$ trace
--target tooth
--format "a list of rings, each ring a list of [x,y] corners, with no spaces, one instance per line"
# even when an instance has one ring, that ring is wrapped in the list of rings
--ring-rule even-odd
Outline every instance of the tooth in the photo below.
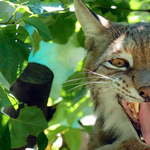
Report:
[[[139,111],[139,102],[134,102],[135,110],[137,114]]]
[[[137,119],[139,119],[137,114],[135,114],[137,113],[133,114],[133,117]]]
[[[144,138],[142,136],[141,139],[142,140],[144,141]]]
[[[128,105],[131,110],[134,111],[134,107],[133,104],[129,103]]]

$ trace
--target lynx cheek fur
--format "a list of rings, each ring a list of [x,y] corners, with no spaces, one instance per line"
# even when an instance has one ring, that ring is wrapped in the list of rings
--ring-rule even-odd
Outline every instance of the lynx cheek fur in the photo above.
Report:
[[[94,103],[94,108],[97,119],[90,136],[88,148],[90,150],[150,150],[150,102],[150,78],[150,23],[138,23],[130,25],[120,25],[110,21],[96,14],[89,9],[79,0],[75,0],[75,9],[76,15],[82,27],[86,37],[85,44],[88,52],[85,66],[86,70],[86,77],[91,97]]]

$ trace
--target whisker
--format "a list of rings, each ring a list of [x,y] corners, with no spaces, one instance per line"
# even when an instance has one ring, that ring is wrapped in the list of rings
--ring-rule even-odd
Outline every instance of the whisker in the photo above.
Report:
[[[109,87],[105,89],[101,92],[105,92],[110,89],[113,89],[113,87]]]
[[[81,84],[77,86],[75,86],[75,87],[70,89],[66,91],[67,94],[75,89],[80,87],[84,85],[87,85],[87,83],[83,83],[85,84]]]
[[[71,83],[63,86],[63,87],[67,87],[73,85],[85,84],[85,82],[82,82],[78,83]],[[88,84],[87,82],[86,84]]]
[[[88,73],[97,74],[95,75],[102,76],[104,78],[112,80],[112,79],[106,76],[92,71],[84,68],[84,69],[88,71]]]
[[[84,79],[86,78],[76,78],[78,79],[74,79],[65,81],[65,83],[72,82]]]
[[[105,37],[105,39],[110,39],[108,40],[114,41],[114,39],[112,38]],[[100,37],[98,37],[102,39],[104,38]]]
[[[96,82],[98,81],[94,82],[90,82],[86,83],[86,82],[77,86],[70,89],[66,91],[67,95],[70,91],[74,91],[73,90],[84,85],[93,84],[103,83],[104,84],[109,84],[107,82],[101,81]]]
[[[68,80],[63,83],[67,83],[76,81],[81,80],[85,80],[85,78],[83,77],[84,78],[80,78],[69,80]],[[87,79],[102,79],[104,77],[87,77]],[[85,82],[86,82],[87,81],[85,81]]]

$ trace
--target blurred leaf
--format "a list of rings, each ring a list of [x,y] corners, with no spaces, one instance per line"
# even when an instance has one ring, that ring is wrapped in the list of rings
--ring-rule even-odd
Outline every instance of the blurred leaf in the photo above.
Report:
[[[93,127],[92,125],[83,125],[80,121],[80,124],[86,132],[90,135],[91,131]]]
[[[61,2],[64,6],[66,6],[73,3],[75,1],[71,0],[60,0],[62,1],[58,0],[44,0],[43,2],[44,4],[48,4],[49,6],[50,2],[52,4],[53,3],[57,3]]]
[[[131,9],[137,10],[141,7],[142,3],[142,2],[135,0],[130,0],[129,4],[130,4]]]
[[[85,42],[84,44],[85,38],[84,33],[82,29],[80,29],[80,30],[77,34],[77,38],[79,43],[81,47],[85,47]]]
[[[39,150],[43,150],[47,147],[48,141],[48,140],[45,134],[43,133],[45,132],[42,132],[38,135],[37,140],[38,148]]]
[[[70,111],[68,111],[67,119],[67,123],[68,122],[70,126],[72,126],[76,118],[78,113],[82,111],[84,107],[85,109],[86,105],[87,107],[90,101],[90,99],[85,97],[86,98],[84,98],[77,103],[75,104],[77,105],[75,105],[71,107],[70,106]]]
[[[66,142],[68,147],[72,150],[79,150],[81,143],[81,130],[80,129],[68,128],[70,129],[66,132],[65,133],[64,135],[65,141]]]
[[[8,123],[9,119],[11,118],[6,115],[0,112],[0,149],[3,150],[8,150],[9,149],[11,145],[10,136],[8,125]]]
[[[56,141],[54,140],[57,138],[57,134],[60,133],[64,132],[69,128],[67,126],[61,125],[57,124],[59,125],[55,124],[57,125],[52,126],[47,129],[46,135],[50,142]]]
[[[8,12],[7,13],[1,14],[0,15],[0,21],[1,21],[7,18]]]
[[[56,43],[62,44],[66,44],[68,41],[70,37],[74,32],[75,28],[75,24],[76,20],[74,13],[53,13],[49,16],[51,17],[43,18],[41,18],[41,19],[48,27],[50,31],[51,36],[51,40]],[[32,36],[33,38],[34,53],[36,53],[39,49],[39,44],[41,40],[45,40],[35,31]],[[48,40],[50,40],[49,38]]]
[[[35,30],[32,35],[33,41],[33,49],[34,47],[33,51],[34,55],[40,48],[40,41],[44,40],[43,39],[38,33],[36,30]]]
[[[9,0],[9,1],[15,3],[13,2],[17,2],[17,0]]]
[[[61,2],[66,6],[73,3],[75,1],[71,0],[62,0]]]
[[[105,1],[107,0],[100,0],[102,1],[96,0],[93,3],[93,1],[88,3],[93,11],[97,13],[98,14],[102,15],[103,17],[107,17],[107,13],[110,12],[113,14],[113,15],[112,19],[111,17],[112,16],[108,16],[111,18],[109,18],[110,20],[115,21],[116,21],[116,20],[117,17],[117,22],[118,21],[127,21],[127,17],[130,12],[130,6],[128,1],[127,0],[117,1],[117,4],[115,1],[109,0]],[[115,6],[116,8],[117,9],[112,9],[111,6]],[[116,19],[115,20],[113,20],[114,18],[115,18]],[[128,9],[129,7],[129,11]],[[114,17],[115,15],[116,17],[115,17]]]
[[[90,134],[93,127],[92,125],[90,126],[82,126],[88,134]]]
[[[35,135],[35,136],[40,132],[47,128],[47,123],[45,118],[42,112],[39,108],[33,107],[27,107],[27,106],[20,110],[20,112],[19,117],[16,119],[10,118],[9,122],[9,126],[11,141],[11,148],[18,148],[25,145],[26,143],[26,139],[28,135]]]
[[[59,150],[59,147],[57,146],[52,146],[51,150]]]
[[[113,15],[110,11],[106,13],[105,12],[105,16],[107,16],[107,19],[115,21],[117,21],[118,17],[115,15]]]
[[[58,124],[62,121],[66,119],[67,115],[67,111],[66,110],[67,108],[66,103],[62,102],[60,102],[57,107],[56,111],[53,116],[53,117],[48,124],[50,126],[57,124]]]
[[[50,31],[48,28],[39,18],[35,17],[32,17],[27,19],[24,21],[25,23],[32,26],[36,28],[40,35],[44,38],[48,40],[51,40],[51,36]]]
[[[25,42],[25,41],[28,37],[29,36],[27,31],[23,27],[14,25],[11,25],[6,27],[0,28],[0,54],[1,52],[0,59],[0,70],[9,83],[12,84],[22,72],[23,68],[23,65],[24,61],[28,60],[29,52],[30,52],[29,47],[30,49],[29,44],[23,42]],[[20,68],[20,72],[19,70]]]
[[[70,13],[52,13],[49,19],[49,22],[47,23],[50,30],[53,42],[59,43],[62,44],[66,44],[68,41],[69,37],[73,34],[75,29],[75,25],[76,19],[74,13],[68,12]]]

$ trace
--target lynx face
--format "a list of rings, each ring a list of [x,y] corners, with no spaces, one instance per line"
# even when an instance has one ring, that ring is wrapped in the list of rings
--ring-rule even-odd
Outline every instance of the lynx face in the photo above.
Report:
[[[106,150],[110,149],[119,150],[125,149],[132,150],[150,150],[150,102],[150,33],[150,23],[139,23],[125,26],[114,23],[92,12],[79,0],[75,0],[76,15],[82,27],[86,37],[85,45],[88,51],[85,67],[86,69],[86,77],[91,96],[94,103],[95,113],[97,117],[97,121],[92,131],[89,143],[89,150]]]

